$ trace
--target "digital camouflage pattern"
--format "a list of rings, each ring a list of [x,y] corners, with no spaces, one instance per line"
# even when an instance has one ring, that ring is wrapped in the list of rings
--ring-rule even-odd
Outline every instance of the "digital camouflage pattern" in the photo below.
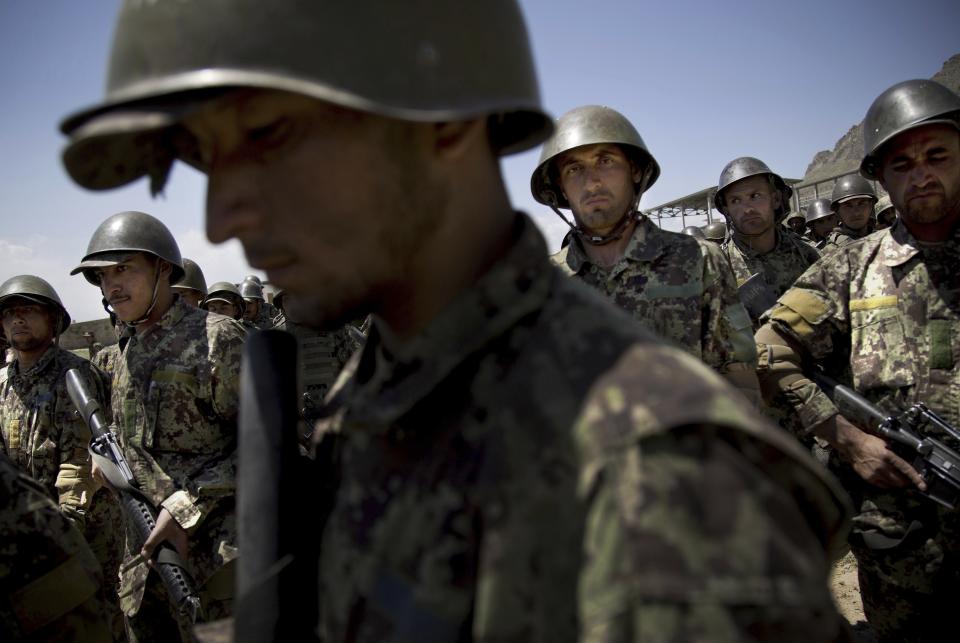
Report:
[[[142,492],[157,508],[166,508],[189,535],[190,553],[188,563],[197,586],[203,595],[204,585],[220,569],[236,557],[236,530],[234,508],[239,371],[244,331],[236,321],[187,305],[178,297],[157,323],[128,339],[114,375],[112,398],[114,430]],[[121,604],[127,616],[137,613],[144,591],[148,568],[141,562],[121,575]],[[205,603],[208,618],[222,616]],[[131,558],[129,535],[126,562]],[[159,578],[153,577],[152,585],[160,586]]]
[[[609,271],[591,263],[579,240],[575,238],[551,258],[562,271],[593,287],[647,328],[703,361],[721,373],[753,368],[756,362],[756,348],[751,335],[750,319],[739,299],[727,261],[715,245],[700,242],[689,236],[661,230],[645,216],[640,218],[623,256]]]
[[[38,642],[50,641],[108,643],[112,641],[103,594],[101,569],[80,533],[49,498],[47,490],[20,470],[4,454],[0,453],[0,597],[0,641]]]
[[[288,332],[296,338],[298,343],[300,372],[299,377],[301,398],[307,409],[318,409],[339,375],[359,345],[346,326],[334,331],[319,331],[291,321],[279,314],[275,319],[274,328]]]
[[[819,252],[812,247],[790,229],[781,226],[775,229],[776,239],[776,246],[768,252],[761,254],[755,252],[735,233],[722,245],[722,249],[730,264],[738,287],[758,272],[775,297],[779,297],[791,286],[794,280],[819,258]],[[758,319],[753,322],[757,324]]]
[[[265,301],[261,301],[259,305],[259,311],[257,317],[249,323],[250,323],[253,330],[267,330],[274,327],[273,319],[275,318],[278,312],[273,305]]]
[[[511,250],[414,339],[402,344],[379,320],[330,395],[332,414],[317,426],[322,455],[332,440],[339,457],[316,464],[337,467],[339,489],[320,544],[321,639],[331,641],[527,641],[752,640],[805,641],[844,640],[844,626],[826,590],[827,549],[845,536],[844,495],[788,435],[766,423],[709,368],[648,333],[593,292],[550,267],[543,238],[529,219],[519,215]]]
[[[801,276],[769,314],[769,323],[782,334],[795,340],[810,360],[823,365],[827,372],[851,382],[854,388],[881,408],[891,412],[921,401],[956,426],[960,420],[960,280],[960,237],[956,229],[949,240],[939,244],[919,243],[899,221],[894,226],[828,254]],[[859,565],[865,613],[881,639],[904,640],[923,631],[922,621],[938,624],[930,615],[952,616],[952,609],[937,602],[955,595],[960,574],[960,520],[957,512],[948,512],[910,490],[887,492],[864,483],[850,468],[839,471],[860,503],[851,540]],[[777,369],[789,367],[790,354],[761,346],[761,377],[795,412],[808,430],[837,412],[832,402],[806,378],[780,386]],[[865,542],[887,541],[888,550],[870,549]],[[955,449],[959,447],[951,438],[938,435]]]
[[[109,383],[104,374],[91,365],[89,361],[51,343],[47,351],[26,372],[22,372],[16,359],[0,371],[0,429],[4,451],[12,461],[46,489],[51,498],[58,503],[62,512],[82,529],[84,518],[97,488],[90,473],[90,457],[87,451],[91,436],[89,430],[79,417],[66,389],[65,372],[72,368],[77,368],[93,395],[102,401],[108,399]]]
[[[120,344],[112,344],[102,347],[96,354],[91,361],[98,368],[112,378],[113,374],[116,369],[116,363],[121,354]]]
[[[862,230],[856,231],[849,228],[841,222],[828,235],[824,243],[823,252],[827,252],[836,248],[848,245],[871,234],[874,226],[872,220]]]

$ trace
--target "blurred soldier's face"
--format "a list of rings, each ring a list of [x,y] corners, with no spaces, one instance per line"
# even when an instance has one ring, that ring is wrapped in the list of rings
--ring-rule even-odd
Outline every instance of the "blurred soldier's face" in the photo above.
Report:
[[[836,205],[837,214],[845,226],[853,230],[860,230],[867,226],[872,214],[874,201],[870,197],[850,199]]]
[[[123,261],[115,265],[95,270],[100,278],[100,285],[103,296],[111,306],[120,320],[128,322],[137,320],[145,314],[153,302],[155,286],[159,291],[169,289],[170,264],[164,261],[158,262],[154,257],[138,252],[130,255]]]
[[[805,220],[801,217],[795,217],[787,221],[789,227],[798,234],[803,234],[805,227]]]
[[[642,171],[635,168],[621,148],[613,144],[596,144],[579,147],[560,155],[555,161],[562,191],[570,205],[576,221],[591,232],[601,234],[613,229],[633,206],[635,199],[635,185],[642,177]]]
[[[896,219],[896,212],[894,208],[887,208],[887,209],[879,213],[877,217],[877,229],[885,229],[892,226]]]
[[[200,302],[203,298],[202,293],[192,289],[185,289],[175,288],[174,291],[179,294],[186,304],[195,308],[199,307]]]
[[[836,214],[818,219],[809,224],[813,235],[818,239],[824,239],[833,230],[836,225],[837,219]]]
[[[227,316],[234,319],[238,318],[238,310],[233,304],[220,300],[212,300],[207,302],[206,307],[209,312],[211,312]]]
[[[256,320],[260,309],[258,300],[245,300],[243,316],[245,320],[250,321]]]
[[[775,223],[775,209],[780,205],[780,194],[772,188],[767,175],[757,175],[737,181],[724,190],[724,198],[726,202],[726,213],[737,233],[748,236],[761,235],[772,229]]]
[[[1,312],[5,338],[13,348],[20,351],[29,352],[45,349],[52,341],[54,337],[54,319],[49,307],[24,299],[14,298],[6,301]]]
[[[880,178],[897,211],[908,226],[931,224],[960,218],[960,132],[948,124],[932,124],[903,132],[886,145],[880,160]]]
[[[275,91],[241,90],[207,104],[184,124],[197,139],[208,173],[206,234],[214,244],[236,237],[242,242],[249,265],[266,272],[270,281],[287,292],[322,296],[323,306],[315,310],[316,324],[331,328],[376,310],[388,300],[406,301],[405,281],[422,245],[439,226],[446,186],[434,173],[435,136],[433,124],[412,124],[337,107],[298,95]]]

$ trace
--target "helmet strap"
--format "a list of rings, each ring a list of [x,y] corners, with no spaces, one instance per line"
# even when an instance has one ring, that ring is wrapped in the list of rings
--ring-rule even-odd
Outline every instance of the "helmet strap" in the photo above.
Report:
[[[624,214],[613,230],[605,235],[595,235],[591,234],[579,226],[575,225],[564,216],[556,206],[550,205],[551,209],[568,225],[573,233],[582,241],[591,245],[605,245],[621,238],[625,230],[631,222],[639,220],[642,215],[638,210],[633,209]]]
[[[127,326],[136,327],[145,323],[148,319],[156,306],[158,299],[160,275],[161,271],[159,270],[161,259],[157,256],[155,267],[155,280],[151,303],[142,316],[135,320],[128,322],[124,322]]]

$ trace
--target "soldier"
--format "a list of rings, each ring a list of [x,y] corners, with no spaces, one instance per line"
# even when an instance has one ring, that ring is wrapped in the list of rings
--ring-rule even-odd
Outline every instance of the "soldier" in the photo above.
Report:
[[[865,615],[882,641],[941,640],[954,620],[954,600],[960,576],[960,516],[917,494],[926,484],[908,463],[896,455],[881,439],[851,424],[800,368],[807,363],[820,363],[827,373],[850,373],[853,387],[888,413],[921,401],[956,427],[959,420],[956,392],[960,376],[960,287],[958,222],[960,218],[960,97],[943,86],[928,80],[910,80],[890,87],[873,102],[863,123],[865,154],[860,170],[863,175],[881,182],[901,216],[892,228],[831,252],[806,272],[782,298],[756,336],[761,352],[765,391],[782,394],[791,401],[807,430],[828,441],[848,466],[843,471],[861,502],[850,543],[857,558]]]
[[[877,230],[886,229],[893,225],[897,218],[897,212],[891,201],[889,196],[883,196],[877,202],[874,207],[874,217],[876,222],[875,226]]]
[[[819,253],[791,230],[777,224],[787,212],[792,189],[761,160],[750,157],[741,157],[729,162],[721,172],[715,201],[718,209],[727,219],[733,233],[721,248],[729,260],[740,292],[740,296],[756,327],[762,313],[781,295],[805,269],[819,258]]]
[[[24,643],[54,641],[74,643],[109,643],[113,640],[108,622],[107,609],[104,599],[103,576],[97,561],[78,530],[58,509],[48,496],[48,491],[34,479],[24,474],[0,451],[0,597],[0,640]]]
[[[719,245],[725,243],[727,236],[727,228],[725,223],[721,221],[715,221],[708,224],[704,227],[704,235],[706,240]]]
[[[841,224],[829,234],[826,245],[830,249],[848,244],[873,232],[873,208],[877,200],[876,194],[872,185],[865,179],[858,175],[848,175],[838,180],[834,185],[831,201],[831,209],[836,212]]]
[[[811,202],[807,208],[806,215],[806,222],[810,239],[814,242],[814,247],[818,250],[823,250],[827,243],[827,239],[831,232],[836,227],[837,219],[837,214],[831,209],[830,199],[822,198]]]
[[[319,437],[318,471],[333,476],[337,494],[310,500],[331,510],[318,536],[320,615],[316,634],[326,641],[497,640],[583,641],[760,639],[798,641],[838,639],[841,621],[826,590],[827,546],[842,534],[843,496],[791,438],[767,424],[710,368],[648,333],[594,292],[550,267],[545,241],[530,218],[510,208],[498,158],[539,144],[550,133],[550,120],[540,107],[532,58],[519,7],[514,1],[397,3],[392,0],[341,4],[237,0],[229,3],[127,3],[117,27],[107,102],[64,123],[71,140],[64,156],[71,175],[88,188],[107,189],[149,174],[159,190],[174,152],[208,172],[207,231],[214,242],[239,236],[248,258],[278,286],[303,297],[285,304],[290,315],[331,329],[371,311],[375,315],[367,341],[334,391]],[[690,251],[698,242],[676,235]]]
[[[243,319],[255,329],[265,330],[272,327],[272,318],[265,305],[261,286],[255,282],[251,281],[243,281],[238,288],[244,302]]]
[[[798,236],[803,237],[806,229],[805,217],[800,211],[791,211],[786,217],[783,222],[783,225],[794,232]]]
[[[187,304],[193,307],[199,307],[200,303],[207,295],[207,288],[205,279],[202,271],[197,263],[187,258],[183,258],[183,262],[184,276],[171,287]]]
[[[729,266],[716,247],[657,227],[637,209],[642,193],[655,183],[661,170],[634,127],[623,115],[607,107],[589,106],[573,109],[558,120],[555,135],[544,144],[539,163],[530,180],[534,199],[552,208],[570,227],[571,242],[551,258],[563,272],[593,287],[647,327],[703,361],[728,378],[751,397],[758,398],[754,370],[756,356],[754,343],[749,339],[750,321],[737,296]],[[568,221],[558,208],[571,209],[576,225]]]
[[[122,637],[123,625],[116,599],[116,578],[122,546],[117,535],[120,524],[119,510],[106,489],[100,489],[91,476],[90,458],[87,449],[91,437],[88,428],[79,417],[66,389],[65,372],[76,368],[95,397],[102,402],[109,398],[109,379],[88,361],[58,345],[58,338],[70,325],[70,317],[55,290],[44,280],[34,275],[21,275],[9,279],[0,286],[0,310],[5,335],[12,345],[14,360],[0,371],[0,435],[3,449],[13,462],[37,481],[58,504],[63,514],[83,532],[107,576],[107,586],[112,609],[109,615],[116,635]]]
[[[199,307],[210,312],[226,316],[238,321],[243,321],[243,315],[245,303],[238,288],[234,284],[227,282],[217,282],[210,287],[209,292]],[[251,324],[248,328],[254,328]]]
[[[705,238],[703,231],[700,227],[696,226],[686,226],[681,232],[681,233],[695,238],[702,241],[706,239]]]
[[[231,563],[236,555],[234,504],[238,378],[243,331],[235,321],[188,306],[170,287],[183,273],[179,249],[168,229],[156,218],[141,212],[123,212],[107,218],[93,234],[83,260],[70,274],[82,273],[91,284],[97,285],[122,322],[136,331],[126,339],[113,379],[112,401],[113,429],[141,490],[158,511],[157,524],[140,551],[132,551],[130,530],[121,578],[121,606],[127,617],[128,635],[134,641],[173,641],[181,637],[163,585],[147,564],[156,546],[165,539],[174,545],[188,565],[199,590],[207,617],[216,618],[230,614]]]

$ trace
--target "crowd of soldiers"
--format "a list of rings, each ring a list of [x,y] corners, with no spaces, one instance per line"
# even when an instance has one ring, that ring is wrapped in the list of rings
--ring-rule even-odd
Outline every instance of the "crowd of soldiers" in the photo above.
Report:
[[[920,401],[957,426],[960,367],[960,96],[933,81],[907,80],[882,92],[866,112],[861,171],[837,181],[832,197],[788,217],[791,188],[759,158],[736,157],[720,172],[715,203],[726,221],[680,234],[659,229],[638,207],[662,170],[633,123],[611,107],[583,105],[552,121],[541,106],[526,32],[516,1],[327,4],[236,0],[220,3],[124,3],[116,30],[106,100],[63,121],[66,169],[79,186],[104,191],[146,176],[158,193],[177,159],[208,175],[207,232],[214,243],[238,237],[250,261],[280,289],[269,304],[256,277],[210,285],[161,221],[143,212],[114,213],[98,226],[74,271],[95,287],[115,322],[118,342],[86,360],[58,346],[71,318],[50,283],[35,275],[17,275],[0,284],[0,314],[10,351],[0,378],[0,586],[0,636],[3,640],[176,641],[247,635],[239,619],[256,606],[235,594],[237,562],[246,550],[237,540],[237,423],[243,346],[250,334],[277,327],[298,338],[303,454],[318,478],[306,481],[300,511],[317,516],[314,623],[296,634],[278,623],[274,640],[362,641],[852,641],[854,634],[833,603],[827,583],[831,563],[849,547],[856,556],[865,616],[880,641],[938,641],[952,622],[949,603],[960,582],[958,514],[924,495],[930,481],[878,436],[844,417],[814,378],[820,371],[847,383],[888,414]],[[116,500],[126,484],[90,443],[91,431],[64,382],[72,368],[100,404],[140,496],[156,511],[155,527],[140,541]],[[531,218],[510,208],[497,159],[540,144],[543,151],[530,179],[531,194],[570,226],[559,252],[552,257]],[[199,612],[180,610],[156,570],[172,561],[187,571],[198,589]],[[951,436],[920,427],[956,449]]]

